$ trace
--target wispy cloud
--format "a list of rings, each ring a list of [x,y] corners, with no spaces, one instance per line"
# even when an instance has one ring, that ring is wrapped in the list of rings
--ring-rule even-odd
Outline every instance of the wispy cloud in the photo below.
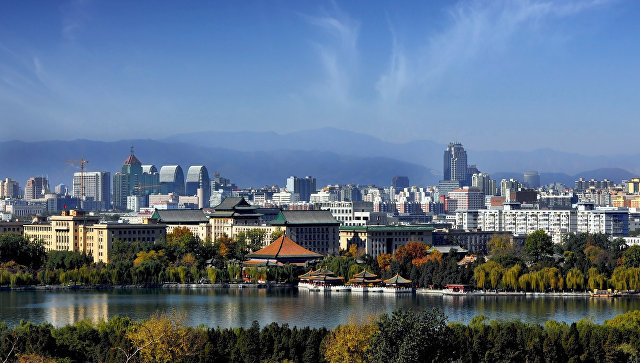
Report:
[[[68,41],[75,41],[79,32],[84,25],[88,17],[87,8],[88,0],[72,0],[60,7],[61,15],[61,32],[62,38]]]
[[[399,45],[398,35],[390,28],[394,40],[388,67],[379,78],[376,84],[376,89],[384,103],[394,103],[398,101],[401,94],[409,89],[421,91],[431,90],[450,72],[457,66],[474,60],[480,53],[488,51],[504,51],[517,33],[530,27],[535,27],[548,19],[569,17],[609,2],[604,0],[580,1],[538,1],[530,0],[508,1],[461,1],[448,10],[449,24],[439,32],[429,37],[424,47],[409,52]]]
[[[325,41],[314,41],[313,44],[326,74],[326,80],[320,90],[321,96],[330,98],[344,104],[348,103],[352,80],[357,69],[358,51],[357,45],[360,23],[351,18],[334,5],[332,13],[319,16],[305,16],[309,24],[319,29],[323,35],[329,36]]]

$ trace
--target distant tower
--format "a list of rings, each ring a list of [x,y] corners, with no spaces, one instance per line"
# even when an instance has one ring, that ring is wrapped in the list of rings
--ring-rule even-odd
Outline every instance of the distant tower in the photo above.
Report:
[[[461,143],[450,143],[444,153],[444,157],[443,168],[444,176],[443,180],[459,181],[461,186],[470,185],[470,177],[468,173],[467,160],[467,154]]]
[[[540,187],[540,177],[538,172],[536,171],[526,171],[524,174],[524,184],[527,188],[531,188],[536,189]]]
[[[202,201],[203,207],[209,207],[210,193],[210,180],[207,168],[204,166],[200,165],[198,166],[190,166],[187,172],[187,176],[186,180],[185,191],[186,195],[191,196],[195,196],[199,195],[199,189],[202,189]]]
[[[287,178],[286,185],[287,192],[296,193],[299,195],[300,201],[309,201],[311,194],[316,192],[316,179],[310,176],[306,176],[305,178],[299,178],[295,176],[290,176],[292,177]]]
[[[113,203],[114,209],[123,210],[127,210],[127,197],[131,195],[142,195],[144,189],[142,184],[143,180],[143,173],[142,164],[138,158],[134,154],[133,145],[130,150],[130,154],[124,162],[122,166],[121,172],[113,174]]]

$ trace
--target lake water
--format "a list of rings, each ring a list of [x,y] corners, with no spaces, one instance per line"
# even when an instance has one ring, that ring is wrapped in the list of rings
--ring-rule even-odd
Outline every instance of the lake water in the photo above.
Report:
[[[0,320],[10,325],[18,324],[20,320],[30,321],[36,323],[49,322],[59,327],[87,318],[94,320],[106,319],[115,315],[128,316],[135,320],[145,319],[157,311],[175,310],[187,313],[187,324],[226,327],[250,326],[255,319],[262,326],[272,322],[286,323],[290,325],[332,328],[348,321],[350,316],[363,316],[391,312],[395,309],[428,309],[435,307],[442,309],[450,321],[468,321],[476,315],[484,315],[491,319],[514,319],[530,322],[543,323],[550,319],[568,322],[575,322],[586,317],[600,323],[627,311],[640,309],[640,298],[594,299],[587,297],[524,297],[502,296],[449,296],[427,295],[392,296],[383,294],[322,293],[291,289],[139,289],[89,290],[71,291],[67,290],[45,291],[0,291]]]

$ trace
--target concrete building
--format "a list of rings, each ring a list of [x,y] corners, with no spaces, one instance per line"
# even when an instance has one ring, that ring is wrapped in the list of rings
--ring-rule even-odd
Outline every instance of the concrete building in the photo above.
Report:
[[[185,183],[184,176],[182,168],[178,165],[166,165],[161,167],[159,174],[159,182],[161,186],[161,194],[167,194],[174,193],[178,195],[185,195]]]
[[[577,232],[582,233],[602,233],[614,236],[627,236],[629,231],[629,213],[628,209],[615,207],[607,208],[597,208],[591,203],[579,203],[577,213]]]
[[[300,197],[299,194],[287,191],[280,191],[282,192],[273,193],[272,197],[272,201],[275,205],[280,206],[292,204],[296,203],[300,201]]]
[[[470,176],[468,173],[467,154],[461,143],[450,143],[444,153],[443,166],[444,180],[460,181],[460,186],[466,186],[470,185]]]
[[[409,183],[409,178],[406,176],[394,176],[391,182],[391,186],[396,190],[401,190],[405,188],[409,188],[410,184]]]
[[[528,188],[536,189],[540,187],[540,176],[538,172],[536,171],[526,171],[523,176],[524,186]]]
[[[483,192],[485,196],[492,196],[497,194],[496,181],[490,178],[490,175],[485,173],[477,173],[472,175],[472,181],[471,186],[478,188]]]
[[[211,188],[210,178],[206,167],[202,165],[198,165],[194,166],[190,166],[187,173],[185,188],[185,194],[188,196],[198,196],[200,208],[204,208],[209,207]]]
[[[515,244],[524,245],[525,236],[515,236],[509,232],[478,231],[476,230],[450,230],[448,231],[433,231],[433,246],[460,246],[465,248],[470,253],[486,255],[490,253],[488,244],[491,239],[495,237],[506,237]]]
[[[75,172],[73,176],[72,195],[73,197],[81,200],[83,196],[82,193],[82,180],[84,177],[84,196],[86,200],[92,200],[100,203],[101,207],[96,210],[106,210],[111,209],[111,179],[110,172],[103,171],[101,172],[95,171],[97,172]]]
[[[0,221],[0,234],[7,233],[14,233],[22,235],[23,233],[24,227],[22,226],[26,223],[22,222]]]
[[[314,193],[310,195],[310,203],[316,204],[323,203],[334,202],[338,200],[338,196],[337,194],[326,191],[322,190],[324,191],[319,191],[318,193]]]
[[[409,242],[421,242],[431,246],[432,242],[433,227],[421,226],[406,226],[400,225],[398,226],[344,226],[340,227],[340,248],[346,250],[353,244],[362,249],[374,258],[382,254],[393,254],[399,247],[404,245]]]
[[[152,216],[155,219],[160,223],[166,225],[166,233],[172,233],[177,228],[186,228],[193,233],[193,235],[204,242],[207,238],[211,238],[211,229],[212,225],[209,223],[209,219],[202,210],[196,209],[177,209],[175,210],[155,210]]]
[[[508,199],[505,201],[510,202],[510,198],[511,192],[516,192],[522,188],[524,186],[518,180],[514,179],[502,179],[500,185],[500,195]]]
[[[550,235],[555,243],[560,243],[564,235],[577,232],[577,215],[575,210],[539,210],[533,209],[529,210],[513,209],[510,207],[502,210],[497,209],[481,210],[461,210],[456,212],[456,223],[458,229],[469,230],[477,229],[482,231],[499,232],[509,232],[520,236],[529,234],[537,230],[543,230]]]
[[[82,211],[63,211],[61,216],[51,216],[47,222],[43,222],[24,225],[24,235],[28,237],[42,240],[47,251],[53,250],[62,251],[73,251],[83,253],[93,257],[95,262],[108,262],[109,251],[116,240],[127,242],[141,241],[146,242],[155,242],[166,237],[166,226],[162,224],[157,224],[155,220],[149,219],[143,224],[109,223],[100,223],[100,217],[86,214]]]
[[[339,230],[340,222],[331,215],[330,211],[324,210],[284,210],[271,222],[271,226],[282,229],[285,235],[294,240],[303,247],[315,252],[325,255],[337,255],[339,252]]]
[[[483,209],[485,205],[484,194],[479,188],[475,187],[464,187],[459,189],[456,189],[448,193],[449,198],[456,201],[456,208],[466,210],[473,209],[471,210],[479,209]]]
[[[310,176],[306,176],[305,178],[299,178],[295,176],[290,176],[292,177],[287,178],[286,185],[286,190],[289,192],[299,194],[299,201],[310,201],[310,195],[316,192],[316,179]]]
[[[20,195],[20,190],[19,183],[9,178],[7,178],[3,181],[0,180],[0,198],[18,198]]]
[[[134,154],[132,146],[131,152],[123,164],[120,172],[114,174],[113,179],[113,208],[117,210],[126,210],[127,204],[127,196],[132,195],[143,195],[143,175],[142,164]]]
[[[341,226],[363,226],[368,224],[372,213],[373,213],[373,203],[369,202],[339,202],[336,201],[332,202],[316,203],[316,209],[323,210],[329,210],[334,218],[341,222]]]
[[[16,203],[14,204],[7,204],[5,207],[5,212],[10,213],[15,217],[22,217],[38,215],[42,214],[48,207],[44,204],[20,204]]]
[[[49,185],[48,181],[46,177],[31,177],[26,181],[25,187],[24,200],[29,201],[38,199],[42,199],[49,191]]]

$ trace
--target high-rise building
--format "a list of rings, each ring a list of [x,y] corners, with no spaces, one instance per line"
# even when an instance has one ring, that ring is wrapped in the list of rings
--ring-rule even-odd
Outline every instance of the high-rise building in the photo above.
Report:
[[[409,182],[409,178],[406,176],[394,176],[392,179],[391,186],[395,188],[396,191],[401,190],[410,186]]]
[[[68,187],[64,184],[60,184],[55,187],[55,193],[61,195],[67,195],[68,193]]]
[[[527,188],[531,188],[536,189],[540,187],[540,176],[538,172],[536,171],[526,171],[524,174],[524,184]]]
[[[0,181],[0,198],[18,198],[20,192],[19,183],[7,177],[4,181]]]
[[[518,180],[514,179],[502,179],[500,185],[501,196],[505,197],[507,202],[509,202],[510,198],[511,192],[516,192],[522,188],[524,186]]]
[[[161,186],[161,194],[165,194],[174,193],[178,195],[185,195],[185,183],[184,176],[182,168],[178,165],[166,165],[161,167],[159,175],[159,182]]]
[[[490,175],[486,173],[477,173],[472,175],[472,186],[478,188],[487,196],[492,196],[497,194],[496,181],[490,178]]]
[[[115,174],[113,178],[113,205],[114,209],[122,210],[126,210],[127,206],[127,196],[132,195],[142,195],[143,185],[143,177],[142,164],[138,158],[134,155],[132,146],[131,153],[124,162],[121,171]]]
[[[461,186],[468,186],[470,183],[470,176],[468,175],[467,154],[461,143],[450,143],[444,153],[443,168],[444,176],[443,180],[459,181]]]
[[[73,177],[72,196],[75,198],[94,201],[98,207],[97,210],[107,210],[111,208],[111,179],[110,172],[102,171],[97,171],[95,172],[75,172]],[[84,197],[82,194],[82,180],[84,177]]]
[[[288,192],[295,193],[299,195],[299,201],[309,201],[311,194],[316,192],[316,179],[310,176],[306,176],[305,178],[299,178],[295,176],[292,176],[288,178],[287,177],[286,188]]]
[[[142,165],[142,195],[146,197],[147,196],[153,194],[160,194],[161,190],[161,187],[159,179],[159,174],[157,168],[153,165]]]
[[[25,193],[24,198],[27,202],[35,199],[39,199],[43,198],[45,194],[49,192],[49,186],[48,181],[46,177],[32,177],[27,180],[25,187]]]
[[[189,196],[197,195],[199,199],[202,198],[201,202],[203,207],[208,207],[210,202],[210,193],[211,191],[209,174],[205,166],[200,165],[198,166],[190,166],[187,173],[185,188],[185,194]]]

